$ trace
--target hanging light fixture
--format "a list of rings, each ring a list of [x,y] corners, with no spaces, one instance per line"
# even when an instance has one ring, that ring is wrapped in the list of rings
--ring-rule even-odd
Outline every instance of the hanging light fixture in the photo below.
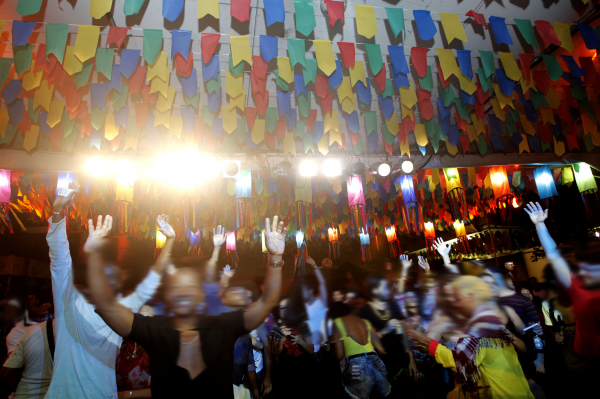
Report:
[[[285,177],[290,173],[291,173],[292,168],[292,164],[288,161],[283,161],[277,165],[273,168],[273,172],[276,176],[281,177]]]
[[[467,237],[466,236],[466,230],[463,222],[459,220],[455,220],[455,221],[453,224],[457,238]]]
[[[363,162],[357,162],[352,164],[351,164],[347,167],[347,171],[348,175],[353,176],[359,176],[365,174],[366,168]]]
[[[435,239],[436,236],[435,231],[435,227],[434,223],[430,222],[425,222],[424,225],[424,234],[426,243],[426,247],[428,251],[428,252],[431,256],[431,252]]]
[[[400,255],[400,244],[397,238],[396,229],[397,228],[393,225],[386,227],[385,231],[389,246],[390,251],[390,255],[395,259]]]
[[[390,162],[379,162],[370,166],[369,171],[370,174],[379,176],[380,177],[384,177],[384,178],[389,176],[392,170]]]
[[[336,159],[326,159],[323,163],[322,168],[323,174],[328,177],[342,176],[342,169],[340,161]]]
[[[241,161],[237,160],[225,160],[227,161],[223,161],[223,178],[233,178],[235,179],[239,177],[239,174],[241,170]]]
[[[549,198],[554,196],[558,196],[556,185],[551,171],[549,166],[545,165],[534,169],[534,178],[537,188],[540,199],[544,199]]]

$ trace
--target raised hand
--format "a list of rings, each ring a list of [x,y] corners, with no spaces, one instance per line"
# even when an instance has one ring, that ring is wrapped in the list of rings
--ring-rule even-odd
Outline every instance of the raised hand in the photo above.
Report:
[[[112,228],[112,217],[108,214],[104,219],[104,223],[102,220],[102,215],[98,216],[96,227],[95,228],[93,222],[90,218],[88,221],[89,236],[84,246],[84,251],[88,253],[94,251],[101,249],[105,241],[100,239],[110,235]]]
[[[548,215],[548,210],[543,210],[539,203],[535,203],[529,202],[524,209],[529,216],[532,222],[535,224],[543,223],[547,219]]]
[[[285,247],[285,237],[287,233],[287,227],[285,227],[283,222],[278,223],[278,216],[274,216],[272,227],[270,224],[270,219],[266,217],[265,234],[265,244],[268,251],[270,255],[281,256],[283,255]]]
[[[407,254],[401,254],[399,257],[400,262],[401,262],[404,267],[404,269],[406,269],[412,265],[412,261],[409,258]]]
[[[231,269],[230,265],[226,265],[221,272],[222,279],[223,278],[230,279],[234,274],[235,273],[235,269]]]
[[[213,242],[215,247],[219,247],[223,245],[225,243],[226,239],[226,234],[225,227],[224,229],[221,225],[217,225],[216,231],[214,227],[213,230]]]
[[[159,230],[167,239],[171,238],[175,238],[176,236],[175,232],[173,228],[168,222],[168,216],[163,214],[164,215],[159,215],[157,219],[157,223],[159,228]]]
[[[430,270],[430,266],[427,259],[422,256],[418,256],[418,265],[426,271],[424,272],[429,272]]]
[[[450,244],[446,244],[442,238],[438,237],[435,242],[433,246],[441,256],[448,255],[451,249],[451,245]]]
[[[65,208],[69,205],[74,197],[79,193],[80,187],[77,183],[69,183],[68,187],[71,191],[65,196],[58,195],[54,201],[53,206],[53,210],[56,212],[63,212]]]
[[[311,258],[313,257],[307,256],[306,259],[306,263],[310,265],[315,266],[316,264],[316,262]]]

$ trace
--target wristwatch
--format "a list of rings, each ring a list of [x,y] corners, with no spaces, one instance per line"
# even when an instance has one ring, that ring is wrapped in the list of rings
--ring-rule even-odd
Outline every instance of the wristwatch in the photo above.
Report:
[[[284,263],[284,261],[283,259],[278,262],[273,262],[269,261],[269,266],[273,267],[274,268],[279,268],[283,267]]]

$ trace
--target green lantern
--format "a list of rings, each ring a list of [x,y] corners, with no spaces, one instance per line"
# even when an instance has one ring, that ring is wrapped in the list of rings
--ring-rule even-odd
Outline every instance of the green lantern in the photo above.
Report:
[[[592,191],[596,191],[598,188],[591,170],[590,165],[584,163],[574,164],[573,167],[576,181],[578,188],[581,193],[592,190]]]

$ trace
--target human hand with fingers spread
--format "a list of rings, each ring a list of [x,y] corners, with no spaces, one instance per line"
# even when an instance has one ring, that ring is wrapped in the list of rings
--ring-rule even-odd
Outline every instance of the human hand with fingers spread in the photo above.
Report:
[[[418,265],[422,268],[423,268],[426,273],[428,273],[430,270],[430,266],[427,259],[422,256],[418,256]]]
[[[536,202],[537,203],[529,202],[524,209],[529,216],[532,222],[536,225],[542,223],[547,219],[548,215],[548,209],[544,210],[543,209],[540,204]]]
[[[159,215],[157,218],[157,222],[159,230],[167,239],[171,239],[176,237],[175,231],[174,231],[173,227],[169,224],[168,217],[167,215],[163,214],[164,215]]]
[[[441,256],[448,255],[451,249],[451,245],[450,244],[446,244],[442,238],[438,237],[435,242],[433,246],[436,250]]]
[[[104,241],[102,238],[109,236],[112,230],[112,216],[108,215],[105,216],[104,221],[101,215],[99,215],[97,221],[95,228],[92,219],[88,219],[88,225],[89,235],[87,240],[83,248],[86,253],[94,252],[102,248]]]
[[[278,216],[275,216],[271,227],[270,222],[269,218],[266,219],[265,240],[265,244],[268,251],[271,256],[280,257],[283,255],[285,248],[285,237],[287,233],[287,227],[285,227],[283,222],[278,223]]]
[[[70,204],[74,197],[78,194],[80,190],[80,186],[75,183],[69,183],[68,189],[61,189],[59,193],[53,203],[53,213],[52,222],[55,223],[59,222],[64,216],[65,208]],[[64,193],[66,195],[60,195]]]
[[[214,227],[213,230],[213,241],[215,248],[220,247],[226,242],[226,232],[225,228],[220,225],[218,225],[216,229]]]

